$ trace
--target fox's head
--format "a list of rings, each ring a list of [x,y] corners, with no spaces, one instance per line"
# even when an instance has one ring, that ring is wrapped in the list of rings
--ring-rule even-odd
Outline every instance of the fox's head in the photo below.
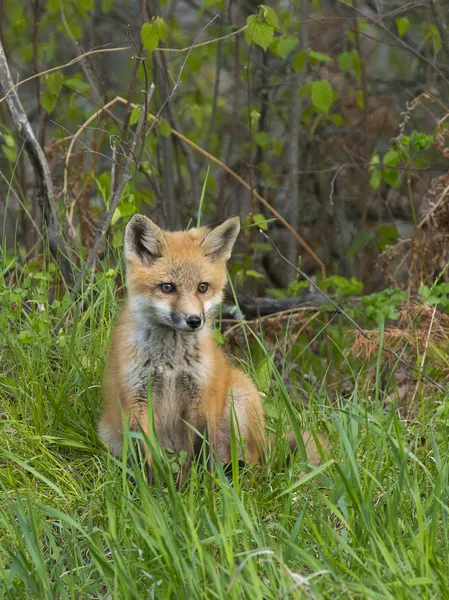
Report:
[[[214,227],[203,227],[186,231],[170,232],[161,230],[153,221],[140,214],[133,216],[127,225],[125,232],[124,246],[126,263],[126,281],[131,309],[155,323],[185,332],[199,331],[213,314],[214,310],[221,302],[226,279],[226,263],[230,257],[233,246],[240,230],[240,222],[238,217],[231,218]]]

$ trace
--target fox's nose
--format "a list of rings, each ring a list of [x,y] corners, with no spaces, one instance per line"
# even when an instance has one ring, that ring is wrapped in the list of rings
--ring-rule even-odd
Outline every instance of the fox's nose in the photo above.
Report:
[[[194,330],[200,327],[202,323],[202,321],[201,317],[196,315],[191,315],[193,316],[188,316],[186,319],[186,323],[190,328]]]

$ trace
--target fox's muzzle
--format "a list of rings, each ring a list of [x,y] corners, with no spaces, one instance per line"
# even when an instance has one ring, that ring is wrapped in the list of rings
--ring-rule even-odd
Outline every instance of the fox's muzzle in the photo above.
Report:
[[[171,313],[171,319],[172,323],[175,328],[185,331],[194,331],[200,329],[204,323],[204,319],[202,315],[181,315],[178,313]]]

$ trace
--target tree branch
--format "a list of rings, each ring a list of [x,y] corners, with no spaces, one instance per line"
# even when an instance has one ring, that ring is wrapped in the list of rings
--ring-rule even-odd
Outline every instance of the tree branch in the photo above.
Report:
[[[69,286],[73,281],[73,276],[68,247],[60,229],[54,208],[54,189],[49,166],[43,151],[36,138],[16,91],[9,92],[14,85],[5,54],[3,46],[0,41],[0,93],[6,97],[6,102],[14,125],[24,143],[26,151],[34,171],[37,189],[37,199],[42,215],[42,225],[52,254],[55,258],[64,279]]]
[[[93,263],[100,245],[111,223],[113,216],[125,187],[134,177],[137,170],[137,168],[130,174],[131,166],[135,161],[136,153],[135,153],[137,145],[142,133],[145,137],[145,124],[147,119],[148,109],[155,88],[152,82],[147,92],[145,98],[145,108],[141,111],[135,133],[129,151],[127,155],[123,173],[119,183],[111,199],[108,211],[104,217],[100,227],[97,232],[91,249],[80,273],[77,278],[72,291],[72,298],[79,292],[83,280],[88,270]],[[142,145],[146,141],[143,138]]]

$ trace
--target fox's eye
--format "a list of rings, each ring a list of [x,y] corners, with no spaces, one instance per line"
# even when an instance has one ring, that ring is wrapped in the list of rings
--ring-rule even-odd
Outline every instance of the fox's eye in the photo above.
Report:
[[[208,288],[209,288],[209,284],[205,282],[203,282],[198,285],[198,290],[200,293],[204,293],[207,292]]]
[[[162,283],[160,286],[161,289],[163,293],[167,294],[174,293],[176,290],[175,286],[173,284],[169,283]]]

